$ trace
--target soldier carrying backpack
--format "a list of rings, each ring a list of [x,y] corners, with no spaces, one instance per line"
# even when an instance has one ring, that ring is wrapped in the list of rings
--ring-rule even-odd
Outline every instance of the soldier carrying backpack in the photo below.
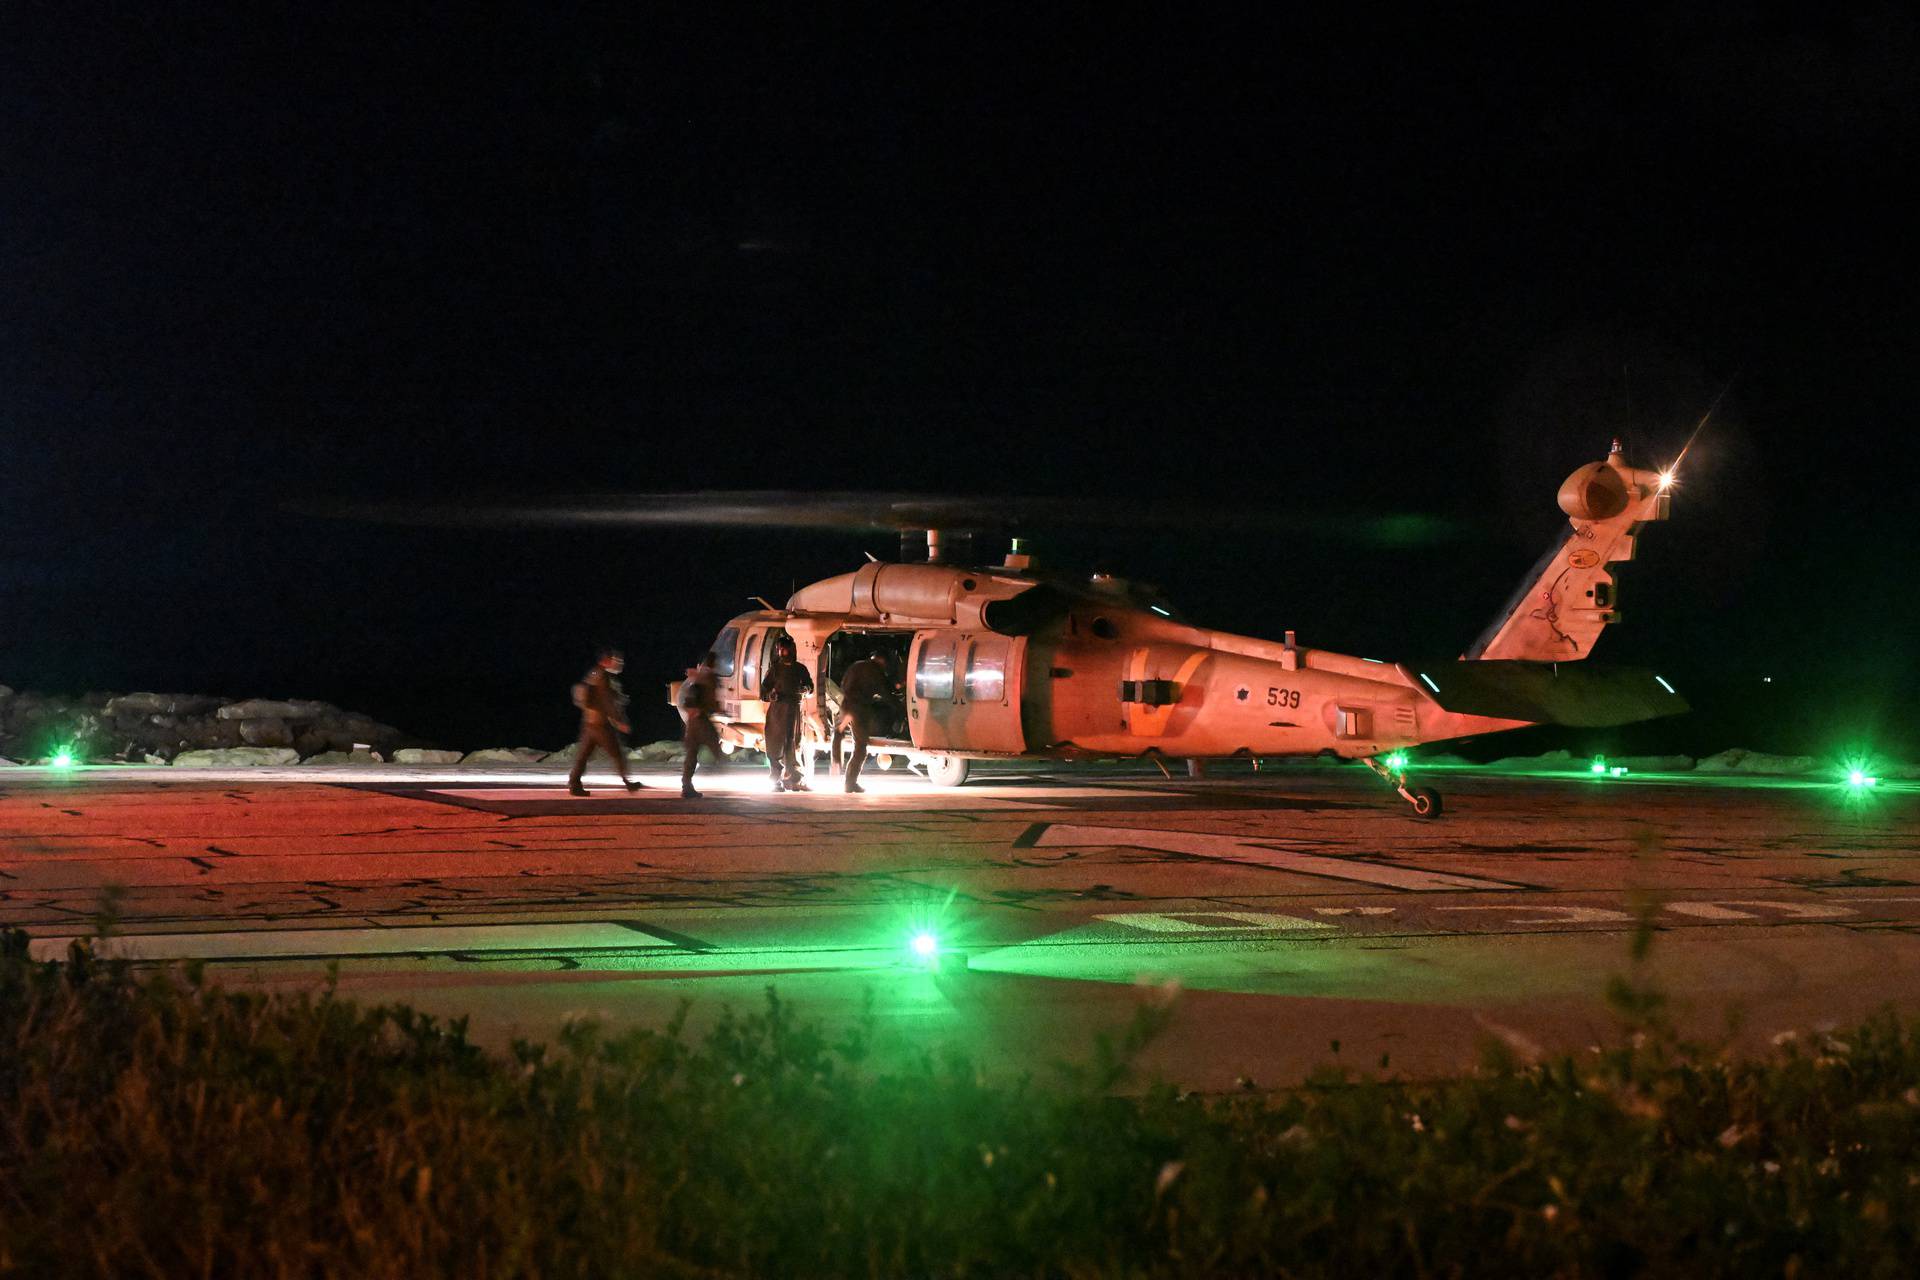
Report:
[[[678,704],[684,718],[682,782],[682,799],[699,799],[702,795],[692,786],[698,753],[704,746],[717,766],[721,759],[718,734],[713,719],[717,706],[715,686],[717,655],[709,650],[698,667],[690,671],[680,690]]]
[[[581,711],[580,737],[569,778],[569,793],[581,797],[589,794],[582,783],[582,775],[593,752],[598,749],[610,756],[623,783],[630,794],[641,789],[643,784],[629,779],[618,734],[631,729],[625,717],[626,699],[617,678],[624,667],[624,657],[617,649],[603,647],[598,650],[595,664],[573,688],[573,702]]]

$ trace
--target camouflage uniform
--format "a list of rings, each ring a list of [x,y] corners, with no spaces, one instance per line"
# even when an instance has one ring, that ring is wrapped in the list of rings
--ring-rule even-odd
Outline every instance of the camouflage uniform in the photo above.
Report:
[[[717,763],[720,755],[719,737],[713,719],[717,706],[714,668],[703,664],[689,674],[680,694],[680,706],[684,716],[682,783],[682,798],[699,798],[692,781],[699,751],[704,747]]]
[[[595,749],[603,751],[611,758],[623,784],[631,791],[640,789],[640,784],[629,779],[618,733],[628,730],[625,714],[626,699],[616,675],[598,663],[578,682],[586,690],[580,703],[581,717],[579,741],[569,777],[569,790],[575,794],[586,794],[582,781],[582,775]]]
[[[843,675],[841,711],[834,733],[833,754],[837,756],[842,738],[851,731],[852,748],[846,764],[845,789],[850,792],[861,791],[858,779],[867,755],[868,743],[893,689],[885,663],[878,656],[870,656],[851,665]]]

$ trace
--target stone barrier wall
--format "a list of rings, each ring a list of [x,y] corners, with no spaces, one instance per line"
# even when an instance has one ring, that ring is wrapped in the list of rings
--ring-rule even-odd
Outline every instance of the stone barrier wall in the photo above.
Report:
[[[258,753],[262,764],[321,758],[349,759],[358,754],[391,759],[402,749],[421,746],[418,739],[368,716],[314,700],[232,699],[201,695],[142,692],[120,694],[90,693],[75,697],[19,692],[0,684],[0,756],[17,761],[42,761],[66,750],[78,762],[166,763],[186,754],[237,752],[246,757]]]

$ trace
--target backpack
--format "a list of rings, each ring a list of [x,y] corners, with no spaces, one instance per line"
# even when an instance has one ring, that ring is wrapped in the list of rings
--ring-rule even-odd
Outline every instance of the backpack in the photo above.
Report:
[[[688,669],[687,675],[680,687],[677,704],[682,711],[711,713],[716,704],[713,672],[704,666]]]

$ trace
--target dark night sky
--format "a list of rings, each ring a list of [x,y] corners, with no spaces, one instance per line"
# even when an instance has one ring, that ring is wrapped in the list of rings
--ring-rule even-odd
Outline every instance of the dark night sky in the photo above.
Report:
[[[53,3],[9,9],[0,64],[0,682],[50,690],[147,687],[328,697],[460,745],[567,739],[566,692],[595,633],[626,643],[639,697],[677,672],[745,598],[843,570],[884,537],[426,530],[329,523],[292,508],[341,498],[460,503],[566,492],[782,487],[1187,497],[1327,514],[1422,512],[1454,521],[1454,540],[1390,550],[1321,538],[1082,534],[1056,544],[1060,556],[1160,582],[1196,621],[1389,657],[1458,652],[1553,533],[1558,479],[1623,434],[1644,462],[1663,461],[1727,381],[1734,387],[1694,454],[1671,524],[1653,529],[1623,585],[1630,622],[1599,653],[1678,673],[1703,709],[1658,742],[1827,750],[1850,738],[1918,750],[1911,514],[1917,335],[1911,210],[1899,182],[1914,169],[1920,25],[1899,6],[1836,6],[1788,20],[1730,4],[1648,16],[1333,25],[1271,7],[990,23],[952,9],[871,23],[802,6],[537,8],[512,16],[244,5],[224,18]]]

